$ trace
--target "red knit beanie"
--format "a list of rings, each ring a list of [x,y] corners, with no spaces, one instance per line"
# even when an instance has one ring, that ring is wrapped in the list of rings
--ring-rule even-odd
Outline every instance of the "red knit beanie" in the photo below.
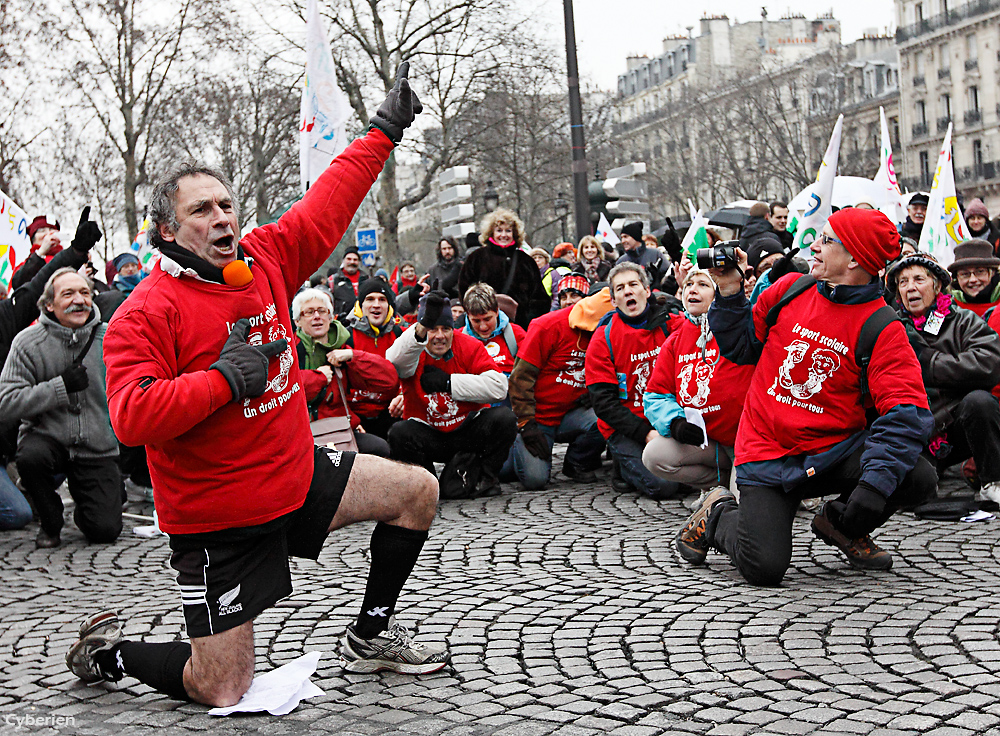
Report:
[[[899,234],[890,220],[881,211],[853,208],[847,208],[834,213],[827,222],[853,258],[865,271],[874,276],[890,262],[899,256],[900,252]]]

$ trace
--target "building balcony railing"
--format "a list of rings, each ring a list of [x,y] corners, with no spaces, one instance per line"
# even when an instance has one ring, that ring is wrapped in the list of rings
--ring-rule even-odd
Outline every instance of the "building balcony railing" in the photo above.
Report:
[[[981,162],[970,167],[960,167],[955,169],[955,178],[957,183],[963,183],[988,182],[1000,178],[1000,162]]]
[[[966,71],[978,70],[978,59],[966,59],[964,63],[964,67]]]
[[[928,126],[926,122],[921,123],[917,123],[912,126],[912,134],[914,138],[915,138],[927,135],[928,131]]]
[[[918,75],[913,77],[913,87],[921,87],[925,86],[925,75]]]
[[[941,68],[937,70],[937,77],[939,80],[951,77],[951,71],[949,66],[945,68]]]
[[[980,123],[982,119],[982,111],[978,108],[973,110],[967,110],[964,114],[964,121],[966,126],[973,125]]]
[[[944,116],[937,119],[937,132],[942,133],[946,131],[948,126],[951,122],[951,116]]]
[[[920,21],[911,25],[898,28],[896,32],[896,43],[902,43],[906,41],[958,23],[962,21],[1000,8],[1000,0],[969,0],[966,4]]]

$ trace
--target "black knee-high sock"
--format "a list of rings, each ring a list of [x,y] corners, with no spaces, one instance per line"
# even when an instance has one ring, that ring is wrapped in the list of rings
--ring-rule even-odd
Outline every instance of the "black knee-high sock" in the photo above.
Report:
[[[183,673],[185,666],[191,655],[191,647],[189,643],[180,641],[156,643],[124,641],[105,652],[100,652],[95,657],[102,669],[108,672],[117,672],[129,675],[143,683],[173,698],[180,700],[190,700],[183,683]]]
[[[364,598],[357,622],[357,634],[363,638],[371,638],[388,628],[388,619],[395,613],[395,605],[402,588],[413,569],[428,534],[427,530],[419,531],[380,522],[375,527],[371,539],[371,564]]]

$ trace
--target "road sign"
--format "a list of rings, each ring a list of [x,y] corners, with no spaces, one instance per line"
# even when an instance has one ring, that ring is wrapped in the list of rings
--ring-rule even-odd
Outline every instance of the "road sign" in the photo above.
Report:
[[[363,264],[367,266],[371,266],[375,264],[378,250],[378,237],[376,228],[360,229],[356,230],[356,237],[358,250]]]
[[[451,237],[462,238],[469,233],[477,231],[474,223],[468,222],[461,222],[444,227],[441,232],[444,237]]]
[[[442,206],[458,202],[465,202],[472,198],[472,189],[471,185],[465,184],[454,186],[440,192],[438,199],[438,204]]]
[[[615,178],[604,180],[603,189],[609,198],[622,198],[645,199],[648,195],[647,186],[646,182],[629,179]]]
[[[640,175],[646,173],[646,164],[643,162],[634,162],[624,166],[609,170],[606,177],[607,179],[624,178]]]
[[[474,207],[472,203],[463,203],[441,210],[441,218],[443,223],[450,223],[463,220],[467,221],[474,217]]]
[[[468,181],[470,177],[470,167],[466,166],[456,166],[443,171],[439,176],[439,184],[442,188],[457,184],[461,184]]]
[[[606,207],[607,211],[611,214],[618,215],[632,215],[644,217],[648,216],[650,212],[650,207],[649,203],[632,201],[616,200],[608,203]]]

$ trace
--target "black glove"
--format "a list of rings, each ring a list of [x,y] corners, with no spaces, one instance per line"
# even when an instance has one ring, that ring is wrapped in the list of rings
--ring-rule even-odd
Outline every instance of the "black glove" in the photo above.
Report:
[[[531,419],[520,429],[520,433],[525,446],[530,454],[540,459],[547,461],[551,459],[551,449],[545,435],[535,420]]]
[[[660,243],[664,248],[673,263],[679,263],[682,257],[681,246],[681,240],[669,217],[664,217],[667,229],[660,238]]]
[[[432,365],[426,365],[423,370],[420,380],[421,387],[425,394],[438,393],[451,393],[451,377],[448,373],[437,367]]]
[[[220,371],[229,384],[233,394],[233,400],[238,401],[246,397],[257,397],[263,395],[267,387],[268,362],[270,358],[287,350],[287,340],[283,338],[260,346],[251,345],[247,343],[250,321],[244,318],[237,321],[222,349],[218,360],[209,367]]]
[[[411,305],[415,306],[417,305],[422,294],[422,290],[423,288],[421,284],[417,284],[407,289],[409,296],[409,300]]]
[[[794,250],[784,255],[771,266],[769,276],[769,280],[771,284],[775,283],[778,279],[787,274],[797,270],[793,262],[793,256]]]
[[[881,521],[887,501],[886,497],[879,492],[873,487],[862,481],[858,485],[848,498],[846,505],[840,501],[834,501],[830,502],[831,509],[830,518],[834,525],[846,536],[851,539],[857,539],[868,535]]]
[[[86,367],[81,364],[74,364],[61,374],[67,393],[76,393],[85,390],[89,385],[89,379]]]
[[[370,125],[379,129],[397,145],[401,140],[404,130],[410,126],[416,115],[422,112],[422,106],[415,93],[411,92],[407,78],[409,67],[409,62],[403,62],[397,70],[396,81],[394,86],[376,113],[370,120]]]
[[[444,310],[450,308],[449,300],[446,294],[442,291],[432,291],[425,296],[424,310],[424,314],[419,320],[419,324],[430,330],[434,327]]]
[[[678,417],[670,422],[670,436],[679,443],[698,446],[703,444],[705,440],[705,433],[701,428],[682,417]]]
[[[89,205],[84,207],[75,235],[71,243],[71,247],[81,254],[86,255],[90,250],[103,236],[102,232],[97,224],[89,220],[91,207]]]

